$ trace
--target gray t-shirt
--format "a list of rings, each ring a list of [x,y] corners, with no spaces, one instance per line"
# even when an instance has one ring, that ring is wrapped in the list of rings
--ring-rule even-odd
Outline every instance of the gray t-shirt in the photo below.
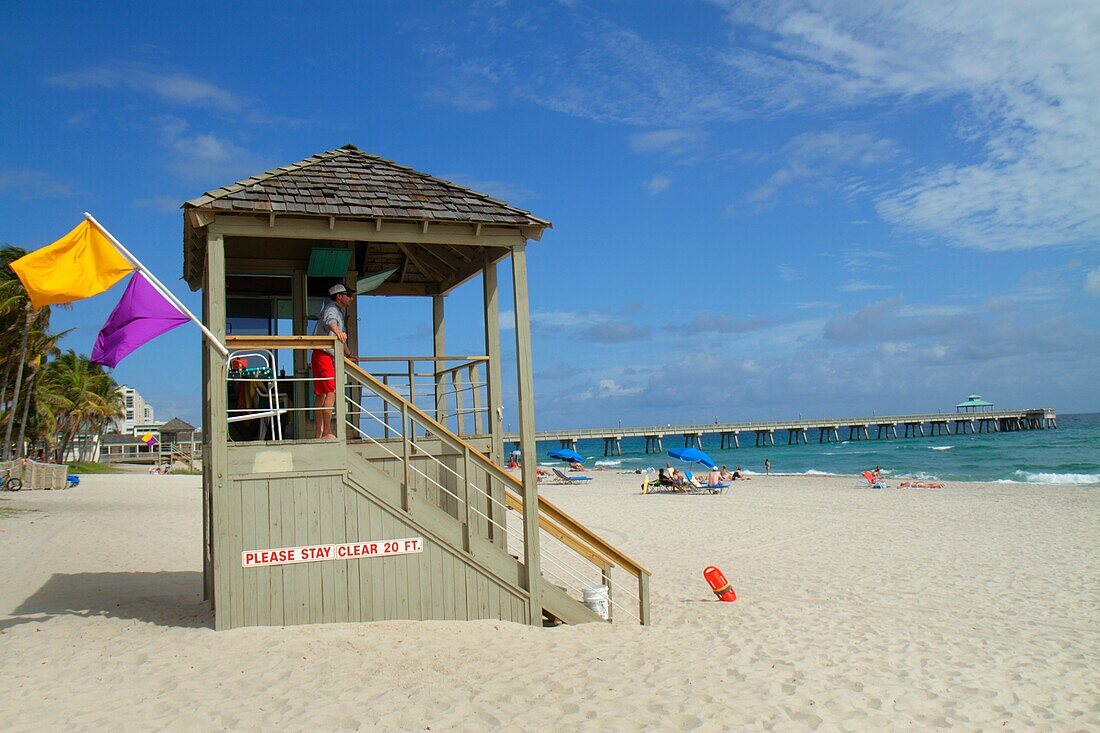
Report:
[[[331,336],[330,324],[335,324],[339,332],[346,333],[344,315],[341,309],[337,303],[333,301],[329,301],[320,312],[317,323],[315,327],[313,335],[318,336]],[[332,348],[323,350],[330,355],[335,356]]]

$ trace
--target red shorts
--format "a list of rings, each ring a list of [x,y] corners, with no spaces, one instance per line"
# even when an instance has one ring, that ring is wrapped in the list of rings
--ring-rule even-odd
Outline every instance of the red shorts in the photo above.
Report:
[[[313,377],[313,391],[315,396],[335,393],[335,368],[333,356],[323,351],[313,350],[311,357],[311,365]]]

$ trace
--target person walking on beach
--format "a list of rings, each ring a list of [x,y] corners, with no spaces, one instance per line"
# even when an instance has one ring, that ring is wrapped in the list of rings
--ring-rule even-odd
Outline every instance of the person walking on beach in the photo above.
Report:
[[[335,365],[333,349],[317,349],[312,352],[311,363],[315,401],[314,420],[316,428],[314,436],[318,439],[335,438],[331,424],[332,409],[335,404]],[[354,297],[341,282],[329,288],[330,302],[326,304],[319,315],[313,336],[335,336],[343,346],[343,356],[352,356],[348,346],[344,312]]]
[[[765,475],[770,475],[770,470],[771,466],[770,459],[765,459],[764,464],[765,471]]]

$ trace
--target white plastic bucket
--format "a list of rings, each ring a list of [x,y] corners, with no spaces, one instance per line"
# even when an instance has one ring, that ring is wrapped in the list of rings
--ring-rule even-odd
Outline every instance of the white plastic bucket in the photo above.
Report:
[[[609,608],[608,585],[599,585],[582,589],[583,603],[591,610],[605,620],[609,619]]]

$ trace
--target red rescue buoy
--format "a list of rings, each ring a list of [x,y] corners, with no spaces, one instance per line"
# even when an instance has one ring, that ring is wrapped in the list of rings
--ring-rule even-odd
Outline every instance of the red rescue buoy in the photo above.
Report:
[[[709,566],[703,570],[704,577],[720,601],[727,602],[732,602],[736,600],[736,594],[730,583],[725,577],[721,570],[713,566]]]

